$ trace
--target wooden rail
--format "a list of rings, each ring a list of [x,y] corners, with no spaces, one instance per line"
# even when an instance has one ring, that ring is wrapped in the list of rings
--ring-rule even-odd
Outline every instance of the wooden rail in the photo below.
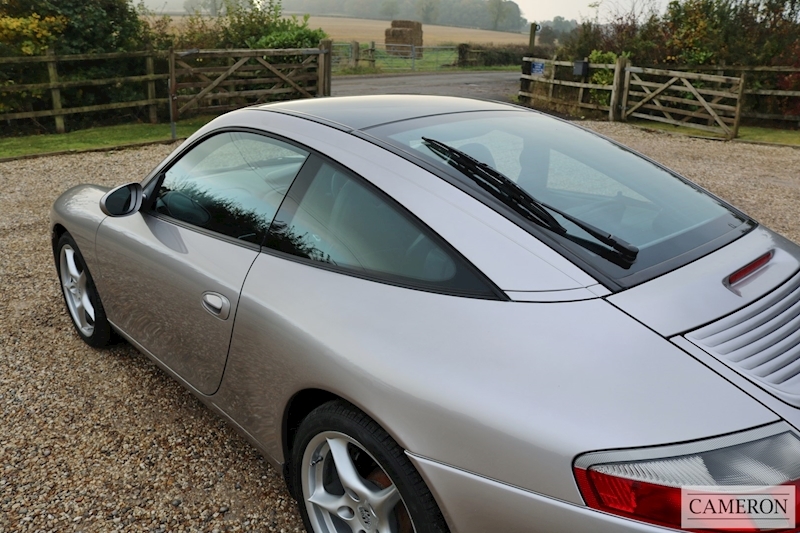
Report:
[[[148,107],[148,118],[151,123],[158,123],[158,105],[170,104],[176,119],[182,113],[199,110],[213,112],[231,109],[276,98],[324,96],[330,94],[330,62],[331,43],[325,39],[318,48],[288,49],[271,49],[195,50],[185,51],[163,50],[92,54],[56,55],[52,49],[42,56],[20,57],[0,57],[0,67],[45,64],[47,69],[47,82],[0,85],[0,95],[40,91],[49,92],[50,104],[48,109],[12,109],[0,115],[0,120],[17,120],[53,117],[57,133],[65,132],[65,117],[69,115],[142,107]],[[69,107],[63,105],[62,90],[89,87],[115,86],[121,84],[143,84],[146,97],[128,101]],[[110,78],[78,80],[61,79],[59,65],[70,62],[123,60],[134,58],[144,59],[141,73],[132,72],[128,75]],[[163,81],[169,81],[169,88],[165,91]],[[232,64],[222,64],[235,58]]]
[[[167,94],[160,97],[156,94],[156,81],[169,79],[168,73],[155,73],[155,59],[166,57],[165,52],[152,50],[135,52],[92,54],[56,55],[50,48],[44,56],[0,58],[0,65],[22,65],[46,63],[49,82],[43,83],[28,83],[4,85],[0,86],[0,94],[8,94],[42,90],[50,92],[51,102],[50,109],[45,109],[26,111],[16,111],[0,114],[0,120],[14,120],[53,117],[57,133],[62,133],[66,130],[64,116],[103,111],[142,107],[148,107],[150,123],[157,123],[157,106],[168,102]],[[71,80],[61,81],[58,67],[60,63],[90,61],[106,61],[133,58],[144,58],[143,74],[101,79]],[[147,98],[123,102],[114,102],[85,106],[63,108],[61,90],[84,87],[100,87],[129,83],[144,83]]]
[[[204,110],[213,107],[218,110],[234,109],[242,106],[260,103],[270,99],[292,97],[308,98],[330,94],[330,57],[332,42],[324,39],[317,49],[267,49],[253,50],[247,49],[170,51],[168,56],[170,75],[170,92],[171,116],[176,120],[183,114]]]
[[[519,95],[523,102],[530,102],[534,100],[545,101],[569,107],[607,111],[611,114],[616,112],[614,105],[620,93],[618,83],[613,83],[609,85],[588,82],[589,76],[583,77],[578,82],[574,79],[557,79],[557,71],[559,67],[574,67],[574,62],[532,57],[524,57],[523,62],[523,73],[521,77],[522,86]],[[588,63],[589,70],[607,70],[616,72],[617,64]],[[554,94],[556,87],[578,89],[569,96],[565,91],[558,95]],[[534,74],[531,67],[535,63],[544,64],[544,71],[539,74]],[[537,83],[546,86],[546,95],[536,90]],[[587,102],[587,94],[590,96]]]
[[[800,67],[786,67],[704,66],[690,72],[682,67],[643,67],[628,65],[623,57],[614,64],[588,64],[589,75],[579,77],[563,68],[577,66],[574,62],[550,60],[544,58],[524,57],[519,96],[523,103],[541,102],[574,108],[608,111],[610,120],[624,120],[630,117],[689,127],[721,134],[730,139],[736,137],[742,118],[800,121],[800,116],[758,112],[745,107],[745,98],[752,104],[757,98],[800,98],[800,91],[786,90],[755,85],[748,87],[747,83],[755,73],[800,73]],[[592,81],[591,73],[599,69],[614,71],[614,80],[611,85],[599,84]],[[737,75],[725,75],[726,71]],[[591,95],[587,101],[586,92]],[[532,68],[538,62],[537,69]]]

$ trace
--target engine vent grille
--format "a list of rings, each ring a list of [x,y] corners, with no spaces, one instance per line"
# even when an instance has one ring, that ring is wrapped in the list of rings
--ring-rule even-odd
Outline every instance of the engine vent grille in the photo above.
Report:
[[[685,335],[688,340],[762,386],[800,408],[800,274],[797,274],[770,294],[731,315]]]

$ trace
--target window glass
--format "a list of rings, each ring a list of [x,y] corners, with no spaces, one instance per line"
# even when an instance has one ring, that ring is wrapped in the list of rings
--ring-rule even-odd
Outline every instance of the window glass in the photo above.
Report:
[[[684,254],[723,245],[717,239],[732,240],[750,227],[745,219],[722,202],[646,160],[598,136],[545,116],[525,111],[477,112],[418,118],[368,128],[368,133],[405,150],[413,149],[424,159],[450,173],[457,165],[428,149],[426,138],[448,145],[497,170],[534,198],[578,220],[637,247],[640,251],[634,262],[622,260],[598,239],[569,219],[552,210],[551,214],[565,230],[564,234],[552,233],[552,237],[605,274],[619,280],[658,265],[679,266],[678,257],[693,258]],[[465,183],[473,185],[469,172],[463,173]],[[659,274],[660,270],[651,270],[646,276]]]
[[[239,132],[228,132],[213,136],[192,149],[168,170],[157,194],[156,211],[187,223],[249,242],[260,244],[289,187],[308,156],[307,152],[285,143],[255,134]]]
[[[301,257],[371,276],[378,276],[388,280],[445,289],[449,291],[488,295],[494,294],[465,263],[443,247],[440,241],[380,193],[333,165],[318,160],[309,163],[310,173],[307,180],[300,178],[290,191],[270,230],[266,246]]]

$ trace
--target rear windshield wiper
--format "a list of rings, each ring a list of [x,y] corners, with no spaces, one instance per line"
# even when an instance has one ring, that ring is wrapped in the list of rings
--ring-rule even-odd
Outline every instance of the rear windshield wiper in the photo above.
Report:
[[[567,229],[555,219],[549,211],[555,212],[580,228],[599,241],[616,251],[628,262],[634,262],[639,252],[637,247],[614,235],[600,229],[561,210],[538,200],[505,175],[486,164],[455,148],[436,140],[424,137],[421,139],[428,148],[496,198],[526,218],[544,227],[561,235],[568,235]]]

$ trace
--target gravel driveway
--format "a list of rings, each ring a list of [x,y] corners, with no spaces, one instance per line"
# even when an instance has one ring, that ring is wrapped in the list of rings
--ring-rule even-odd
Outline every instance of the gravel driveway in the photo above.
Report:
[[[520,75],[518,71],[458,71],[454,72],[387,74],[367,76],[333,76],[332,81],[332,96],[342,96],[384,94],[420,94],[469,97],[502,101],[509,101],[518,93],[520,85]]]
[[[47,212],[55,197],[70,186],[84,182],[112,185],[140,178],[172,149],[166,145],[143,149],[42,158],[0,164],[0,403],[2,410],[0,440],[0,532],[23,531],[302,531],[300,519],[281,479],[248,444],[143,356],[124,343],[105,351],[85,347],[71,327],[57,284],[48,235]],[[800,241],[800,150],[699,140],[643,131],[622,124],[584,123],[641,151],[692,178],[793,240]]]

